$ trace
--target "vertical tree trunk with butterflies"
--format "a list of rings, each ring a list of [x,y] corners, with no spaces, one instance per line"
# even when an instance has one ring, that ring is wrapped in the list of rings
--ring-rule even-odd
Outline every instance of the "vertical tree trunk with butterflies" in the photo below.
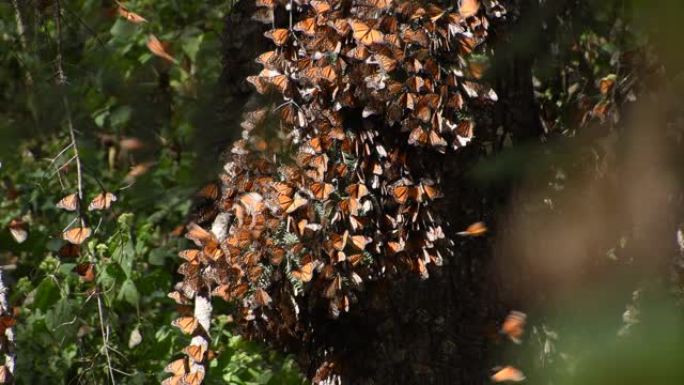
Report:
[[[261,339],[296,355],[303,369],[314,382],[353,384],[424,384],[485,383],[494,362],[489,348],[505,312],[498,299],[497,284],[490,265],[492,248],[488,237],[459,237],[455,234],[477,220],[492,223],[496,211],[504,204],[507,188],[478,188],[469,177],[469,171],[486,154],[484,145],[487,141],[497,150],[501,139],[497,127],[505,125],[520,142],[539,135],[531,84],[531,57],[517,54],[496,62],[498,74],[506,74],[498,80],[495,91],[499,100],[477,82],[468,83],[466,91],[474,99],[486,99],[490,102],[472,107],[470,119],[477,124],[477,141],[463,147],[473,132],[458,132],[453,149],[444,149],[442,137],[421,136],[417,129],[411,132],[412,147],[401,146],[406,162],[405,167],[420,179],[424,175],[439,178],[438,187],[443,198],[433,201],[432,211],[440,216],[441,229],[448,240],[444,256],[438,263],[408,262],[411,267],[392,275],[392,279],[369,279],[354,297],[352,305],[337,305],[334,317],[313,293],[293,301],[299,318],[292,330],[278,331],[280,326],[254,321],[254,315],[286,324],[292,321],[278,311],[288,313],[282,298],[292,296],[291,287],[256,289],[254,300],[258,309],[245,308],[244,335]],[[285,93],[286,86],[267,84],[273,78],[255,77],[260,68],[253,61],[273,49],[273,42],[280,47],[287,45],[287,36],[294,30],[305,36],[313,35],[328,11],[328,2],[311,2],[312,12],[301,6],[294,12],[292,1],[282,8],[272,6],[279,2],[240,0],[235,6],[226,23],[223,85],[225,90],[226,111],[233,117],[236,111],[258,107],[269,99],[255,96],[244,80],[250,75],[256,88],[276,87]],[[481,6],[491,13],[503,13],[496,2],[463,1],[458,8],[436,4],[427,10],[435,21],[452,12],[452,28],[479,28],[480,19],[472,18]],[[233,175],[224,178],[223,208],[229,202],[241,210],[229,212],[242,223],[248,216],[243,211],[256,211],[268,192],[226,195],[226,190],[239,190],[243,181]],[[390,146],[394,143],[386,124],[374,117],[376,105],[347,110],[342,114],[345,130],[359,131],[365,118],[373,120],[381,135],[379,142]],[[374,35],[390,34],[395,27],[374,27],[372,20],[351,14],[355,48],[366,49],[381,42]],[[288,185],[278,189],[282,211],[292,215],[283,220],[289,221],[305,203],[299,203]],[[300,258],[298,265],[285,273],[310,285],[326,268],[319,268],[314,274]],[[217,295],[227,298],[240,296],[229,286],[208,278],[208,285],[219,285]],[[496,21],[501,42],[507,37],[503,24],[514,22],[512,17]],[[395,59],[384,64],[378,53],[377,63],[386,73],[398,65]],[[479,80],[484,70],[474,63],[467,78]],[[330,195],[324,183],[306,199]],[[394,6],[387,2],[371,1],[369,6],[384,9]],[[401,204],[412,198],[412,187],[407,187],[408,198],[395,195],[394,199]],[[327,294],[340,283],[334,279],[322,289]],[[354,2],[342,2],[343,13],[359,5]],[[470,53],[476,43],[466,39],[464,51]],[[405,94],[399,98],[410,110],[414,107]],[[256,125],[252,114],[243,123],[243,127]],[[233,148],[233,155],[248,151],[242,148]],[[259,310],[269,306],[283,306],[272,311]],[[414,43],[420,45],[421,36],[413,36]],[[301,234],[311,228],[304,221]],[[339,251],[345,250],[346,232]],[[283,280],[283,275],[273,275],[275,280]],[[271,30],[279,22],[284,28]],[[316,20],[305,23],[311,14]],[[439,151],[425,150],[435,146]]]

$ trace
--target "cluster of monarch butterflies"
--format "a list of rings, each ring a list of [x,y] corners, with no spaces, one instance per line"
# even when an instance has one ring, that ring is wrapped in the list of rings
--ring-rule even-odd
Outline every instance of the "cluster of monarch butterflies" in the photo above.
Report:
[[[441,250],[447,241],[432,203],[441,196],[439,171],[416,167],[410,155],[422,151],[444,152],[465,146],[473,136],[472,105],[494,103],[497,95],[479,81],[484,68],[468,59],[472,53],[483,53],[490,18],[506,14],[497,1],[462,0],[458,6],[442,6],[417,1],[367,0],[257,0],[255,19],[275,27],[266,33],[274,48],[255,59],[264,69],[246,80],[261,94],[279,95],[283,103],[246,113],[242,122],[243,136],[233,146],[219,184],[203,188],[202,196],[217,196],[219,213],[211,232],[193,222],[185,235],[198,247],[179,252],[184,261],[178,271],[183,277],[169,296],[183,306],[199,296],[210,295],[236,304],[235,318],[244,336],[278,342],[309,340],[314,332],[304,312],[324,311],[334,319],[350,309],[366,282],[409,272],[427,279],[429,264],[442,264]],[[171,375],[164,384],[200,383],[204,375],[201,366],[210,350],[191,341],[185,355],[166,369]],[[173,322],[183,331],[196,337],[205,333],[192,315]],[[273,20],[280,6],[291,16],[289,21]],[[479,235],[485,231],[483,225],[465,235]],[[287,22],[287,27],[275,28],[277,22]],[[216,223],[225,222],[224,230]]]
[[[79,214],[78,221],[81,225],[76,225],[66,230],[62,233],[62,238],[65,242],[58,252],[61,258],[77,258],[81,256],[81,244],[91,237],[93,231],[90,227],[86,226],[83,220],[79,197],[77,193],[73,193],[64,197],[55,204],[56,207],[69,212],[76,212]],[[117,201],[116,195],[110,192],[103,191],[95,196],[88,205],[87,211],[98,211],[109,210],[113,203]],[[85,282],[93,282],[96,277],[95,264],[91,261],[77,264],[73,271]]]

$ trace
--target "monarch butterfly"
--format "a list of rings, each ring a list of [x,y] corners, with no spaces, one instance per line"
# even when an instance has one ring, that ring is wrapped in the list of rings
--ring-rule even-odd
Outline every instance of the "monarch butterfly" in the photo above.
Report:
[[[371,238],[367,237],[363,235],[354,235],[350,237],[353,245],[358,249],[362,251],[363,250],[365,249],[366,245],[370,243],[372,241]]]
[[[200,367],[196,370],[191,372],[184,375],[182,379],[182,384],[185,385],[200,385],[204,379],[205,373],[204,368]]]
[[[428,4],[427,8],[428,6],[427,12],[430,17],[431,21],[434,22],[438,21],[441,17],[445,15],[446,13],[443,9],[433,4]]]
[[[66,231],[62,234],[62,238],[67,241],[73,244],[78,245],[82,244],[83,242],[91,236],[92,232],[91,228],[85,227],[76,227],[70,229]]]
[[[215,182],[211,182],[202,187],[196,194],[197,197],[205,199],[214,200],[218,199],[220,192],[219,185]]]
[[[277,1],[275,0],[256,0],[256,3],[255,3],[257,7],[265,7],[274,8],[277,3]]]
[[[353,183],[355,184],[351,184],[345,189],[343,190],[347,192],[347,194],[348,194],[355,199],[360,199],[368,195],[368,188],[365,184],[361,183]]]
[[[140,24],[148,21],[143,17],[138,14],[131,11],[127,9],[120,4],[119,5],[117,11],[120,16],[121,16],[130,22],[134,24]]]
[[[333,66],[331,64],[320,69],[320,71],[319,76],[323,79],[331,83],[335,82],[336,78],[337,80],[337,75]]]
[[[191,359],[195,362],[202,362],[204,356],[207,350],[207,348],[203,345],[193,345],[195,344],[187,346],[183,351],[188,355],[188,357]]]
[[[327,169],[328,158],[326,154],[312,154],[306,151],[300,151],[297,156],[297,161],[300,166],[307,166],[315,169],[320,173],[318,174],[323,174]]]
[[[405,243],[403,239],[398,240],[400,241],[391,241],[387,242],[387,250],[389,251],[390,255],[396,254],[404,250],[405,246]]]
[[[227,284],[223,284],[216,287],[212,292],[212,296],[217,296],[228,302],[233,300],[242,298],[247,291],[249,290],[249,286],[245,283],[236,286],[232,286]]]
[[[56,203],[56,207],[59,208],[63,209],[67,211],[76,211],[78,208],[78,196],[75,192],[64,197],[58,202]]]
[[[341,279],[339,275],[336,275],[326,289],[323,295],[327,298],[334,298],[339,290],[341,290]]]
[[[183,357],[175,360],[170,363],[164,368],[164,372],[173,374],[175,376],[186,374],[188,369],[188,365],[187,358]]]
[[[280,54],[274,50],[272,51],[268,51],[259,55],[255,60],[256,63],[260,64],[266,68],[271,68],[275,67],[275,65],[281,58]]]
[[[12,383],[12,374],[8,367],[5,365],[0,365],[0,384],[7,384]]]
[[[333,249],[340,251],[344,250],[349,235],[348,231],[346,231],[341,235],[334,233],[331,234],[328,242]]]
[[[350,23],[353,31],[353,35],[354,39],[358,41],[362,44],[368,46],[375,44],[380,44],[384,42],[384,35],[381,31],[374,29],[370,27],[366,24],[360,21],[352,20]]]
[[[309,202],[298,194],[295,194],[293,198],[286,195],[279,195],[277,199],[278,199],[278,203],[281,209],[282,210],[289,214],[295,211]]]
[[[264,206],[263,199],[262,195],[256,192],[250,192],[241,195],[238,199],[239,203],[244,207],[248,215],[253,215],[263,210]]]
[[[154,34],[149,34],[147,41],[147,46],[150,51],[155,55],[160,57],[172,63],[176,63],[176,59],[171,55],[168,52],[164,46],[158,38]]]
[[[311,36],[315,35],[316,29],[316,17],[311,17],[300,21],[295,24],[293,28],[295,31],[302,32],[304,35]]]
[[[526,325],[526,314],[518,311],[511,311],[506,318],[501,328],[500,332],[505,335],[513,342],[517,344],[521,344],[521,338],[524,333],[525,323]]]
[[[81,263],[74,267],[73,271],[78,274],[82,281],[87,282],[91,282],[95,280],[95,265],[92,263]]]
[[[363,255],[362,253],[358,253],[356,254],[348,255],[346,258],[352,266],[355,266],[359,264],[363,259]]]
[[[262,275],[265,269],[261,266],[257,265],[249,268],[248,273],[249,280],[253,283],[256,283]]]
[[[288,38],[289,33],[288,29],[282,28],[278,29],[273,29],[268,31],[264,33],[264,36],[272,40],[277,46],[281,46],[285,44]]]
[[[273,248],[270,253],[270,257],[269,259],[270,263],[274,265],[278,265],[281,263],[285,256],[286,252],[283,248]]]
[[[105,210],[111,208],[111,203],[117,201],[117,197],[113,194],[109,192],[103,192],[93,198],[88,207],[88,211],[99,210]]]
[[[182,332],[186,334],[190,334],[194,333],[197,329],[199,325],[198,320],[193,316],[186,316],[178,318],[172,321],[172,326],[179,328]]]
[[[350,215],[349,218],[350,225],[353,231],[356,231],[362,229],[366,226],[366,220],[365,218],[353,215]]]
[[[351,27],[348,21],[340,18],[335,20],[334,23],[333,27],[338,34],[338,35],[343,36],[347,35],[351,29]]]
[[[346,198],[348,199],[344,199],[339,202],[339,207],[341,212],[346,215],[358,215],[359,213],[359,203],[358,199],[352,198]]]
[[[430,130],[428,136],[428,142],[430,145],[439,149],[439,147],[445,147],[447,144],[446,140],[441,136],[434,130]]]
[[[414,268],[418,273],[421,279],[425,279],[429,278],[429,273],[427,269],[427,267],[424,260],[419,258],[419,259],[414,260]]]
[[[420,188],[425,195],[426,195],[429,200],[433,200],[438,198],[442,196],[441,192],[436,185],[435,185],[431,183],[420,183]]]
[[[424,82],[423,78],[416,76],[412,76],[406,80],[406,84],[409,89],[413,92],[419,93],[421,90],[424,86],[425,82]]]
[[[389,7],[392,3],[392,0],[369,0],[369,4],[371,4],[374,8],[379,9],[385,9]]]
[[[0,316],[0,335],[4,335],[6,329],[10,328],[16,324],[16,320],[13,316],[9,315],[4,315]]]
[[[608,75],[600,80],[599,84],[599,88],[600,92],[602,95],[606,95],[611,92],[612,89],[615,84],[616,79],[616,75]]]
[[[119,146],[122,150],[127,151],[134,151],[143,149],[145,147],[145,143],[140,140],[140,139],[133,137],[123,137],[119,142]]]
[[[180,375],[176,376],[168,377],[161,382],[161,385],[185,385],[181,382],[183,382],[183,375]]]
[[[309,3],[316,13],[321,14],[326,12],[330,10],[331,9],[330,5],[327,1],[311,0],[310,3]]]
[[[258,93],[264,95],[268,93],[269,89],[269,84],[266,80],[261,77],[253,75],[246,77],[247,82],[248,82],[254,86]]]
[[[310,282],[313,277],[314,266],[313,262],[309,261],[305,263],[297,270],[292,271],[291,273],[294,278],[302,282]]]
[[[255,10],[252,14],[251,19],[264,24],[272,24],[274,21],[274,12],[272,8],[262,8]]]
[[[480,7],[480,0],[461,0],[459,8],[459,13],[462,17],[466,18],[476,15]]]
[[[490,377],[493,382],[520,382],[525,380],[526,378],[523,373],[519,370],[511,366],[506,366],[498,370]]]
[[[194,242],[196,246],[206,246],[219,244],[215,237],[212,233],[204,229],[195,223],[190,223],[188,226],[188,230],[184,237]]]
[[[451,95],[446,103],[447,107],[455,110],[459,110],[463,108],[464,104],[464,102],[463,98],[460,93],[457,91]]]
[[[252,240],[251,232],[248,229],[242,228],[239,229],[226,240],[227,244],[234,247],[241,248],[248,246]]]
[[[8,226],[10,233],[15,241],[20,244],[26,241],[28,234],[28,228],[27,224],[23,221],[19,219],[13,219]]]
[[[424,31],[419,29],[415,30],[411,29],[407,29],[403,31],[402,36],[403,40],[409,43],[416,44],[422,47],[429,47],[429,40],[428,36]]]
[[[484,235],[487,231],[488,230],[484,222],[479,221],[470,225],[463,231],[457,233],[458,235],[465,236],[475,237],[479,236]]]
[[[390,34],[385,34],[385,42],[391,46],[400,48],[403,46],[403,42],[400,37],[398,33],[392,33]]]
[[[311,184],[310,189],[314,197],[319,200],[323,201],[327,200],[331,194],[335,189],[333,185],[329,183],[315,182]]]
[[[178,304],[187,304],[190,302],[189,299],[184,296],[180,291],[175,290],[167,294],[167,298],[168,297],[172,299]]]
[[[358,45],[353,48],[349,50],[345,53],[345,57],[346,56],[353,59],[361,61],[365,61],[370,55],[370,53],[366,47],[362,45]]]
[[[399,185],[393,188],[392,192],[395,202],[401,204],[405,204],[409,199],[418,200],[418,189],[414,186]]]
[[[276,88],[279,92],[284,93],[289,89],[290,82],[288,76],[286,75],[277,75],[266,79],[267,83],[271,85]]]
[[[261,288],[260,288],[255,291],[254,295],[254,299],[256,303],[260,306],[268,306],[272,301],[271,297],[269,295],[266,291]]]
[[[375,55],[375,60],[378,65],[383,72],[388,73],[392,71],[396,68],[398,61],[388,56],[380,54],[376,54],[378,55]]]
[[[425,105],[420,105],[415,111],[415,116],[424,123],[429,123],[432,118],[432,111],[429,106]]]

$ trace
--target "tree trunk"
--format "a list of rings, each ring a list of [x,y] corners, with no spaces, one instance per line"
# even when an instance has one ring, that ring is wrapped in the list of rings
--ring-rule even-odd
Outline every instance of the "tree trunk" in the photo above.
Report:
[[[390,282],[369,283],[350,313],[341,315],[339,319],[325,321],[315,340],[293,351],[305,373],[312,379],[324,359],[324,353],[334,355],[340,377],[335,380],[342,384],[449,384],[481,384],[489,382],[490,369],[498,364],[492,350],[493,342],[497,337],[498,324],[505,316],[507,309],[499,300],[495,275],[492,271],[492,243],[489,236],[477,238],[460,238],[454,233],[481,219],[492,226],[506,190],[478,188],[469,177],[469,171],[484,155],[482,147],[475,143],[456,152],[432,155],[416,153],[424,167],[443,169],[443,197],[440,210],[447,236],[454,240],[453,255],[444,257],[444,266],[430,269],[430,278],[426,280],[410,277]],[[514,130],[513,134],[519,142],[541,135],[532,88],[531,59],[529,54],[507,53],[507,58],[498,61],[496,91],[499,96],[497,112],[489,111],[483,113],[483,122],[478,122],[478,136],[493,138],[499,125]],[[253,61],[258,54],[268,50],[269,42],[262,39],[264,28],[249,18],[254,0],[241,0],[235,6],[226,24],[224,73],[222,84],[226,92],[225,105],[230,118],[236,120],[253,93],[245,86],[244,77],[259,72]]]

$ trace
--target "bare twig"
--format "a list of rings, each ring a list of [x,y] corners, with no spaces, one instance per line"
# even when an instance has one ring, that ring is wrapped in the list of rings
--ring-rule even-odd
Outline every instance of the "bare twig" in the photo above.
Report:
[[[57,161],[61,156],[62,155],[71,148],[73,143],[71,141],[67,146],[60,151],[56,156],[51,159],[50,160],[50,165],[51,165]]]

